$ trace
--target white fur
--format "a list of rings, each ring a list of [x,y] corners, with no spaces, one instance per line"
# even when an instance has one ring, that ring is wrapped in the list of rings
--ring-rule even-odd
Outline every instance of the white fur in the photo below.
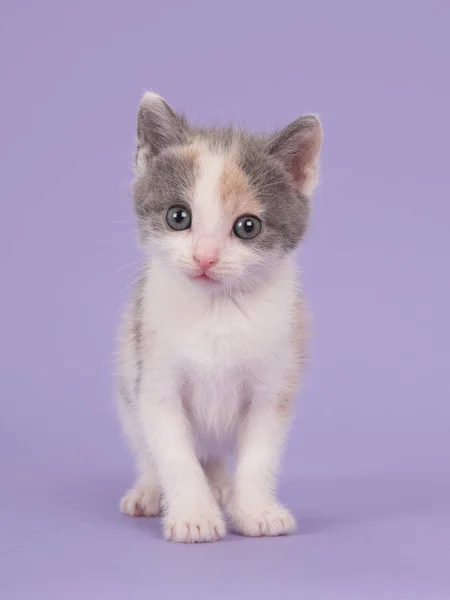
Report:
[[[299,295],[292,256],[276,260],[268,255],[262,265],[245,245],[229,234],[236,215],[228,214],[222,209],[218,195],[218,183],[222,167],[221,156],[205,156],[193,200],[193,224],[191,230],[174,234],[151,248],[152,259],[147,265],[142,320],[142,365],[139,397],[135,397],[134,384],[138,370],[132,336],[133,323],[130,314],[125,318],[120,365],[120,374],[125,396],[132,399],[131,406],[122,400],[119,404],[124,428],[137,455],[138,481],[122,501],[122,511],[132,515],[158,513],[161,491],[164,504],[164,534],[167,539],[180,542],[217,540],[225,534],[225,525],[219,503],[223,504],[234,529],[245,535],[280,535],[294,530],[295,522],[289,511],[278,503],[275,496],[276,477],[288,420],[280,409],[280,398],[293,393],[292,381],[299,372],[298,352],[305,340],[293,334],[294,321],[299,319]],[[200,240],[213,239],[220,244],[220,261],[211,274],[220,282],[217,287],[188,279],[196,270],[193,254]],[[236,448],[237,467],[233,482],[228,479],[225,462],[229,450]]]
[[[195,211],[192,232],[203,235],[212,236],[217,235],[223,227],[223,220],[221,219],[220,202],[218,184],[223,168],[224,160],[222,155],[212,155],[208,153],[203,153],[200,165],[200,174],[196,183],[195,198]]]

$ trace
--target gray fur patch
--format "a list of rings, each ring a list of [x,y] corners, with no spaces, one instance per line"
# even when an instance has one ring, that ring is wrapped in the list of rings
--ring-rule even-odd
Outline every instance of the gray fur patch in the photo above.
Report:
[[[140,228],[141,238],[144,242],[151,235],[162,235],[168,228],[166,221],[166,213],[171,206],[180,205],[189,206],[189,191],[194,190],[198,166],[195,154],[190,152],[183,152],[178,148],[172,148],[163,152],[150,161],[145,173],[136,178],[134,185],[134,204]]]
[[[276,247],[284,251],[293,250],[301,240],[305,233],[310,212],[310,204],[308,199],[297,190],[283,162],[269,153],[269,137],[249,133],[241,129],[229,126],[222,129],[218,128],[204,128],[190,131],[206,143],[212,152],[225,153],[237,148],[238,164],[248,178],[256,196],[264,210],[263,233],[253,240],[241,242],[249,244],[262,251],[272,250]]]
[[[143,358],[142,339],[144,295],[145,291],[146,275],[144,269],[139,277],[138,281],[135,288],[135,297],[133,307],[132,319],[133,327],[133,344],[135,356],[136,372],[136,378],[134,384],[134,394],[136,399],[139,399],[142,376]]]
[[[279,134],[271,137],[251,134],[232,126],[221,128],[194,128],[189,126],[185,118],[177,115],[164,102],[163,109],[155,116],[146,112],[138,118],[138,133],[139,143],[152,144],[152,149],[143,173],[138,174],[134,186],[134,202],[143,241],[151,235],[163,235],[167,230],[165,216],[168,209],[177,204],[189,206],[189,192],[193,191],[198,170],[195,152],[187,150],[201,141],[212,153],[231,154],[237,157],[238,164],[248,179],[255,196],[263,208],[263,231],[256,239],[242,242],[251,245],[262,252],[279,249],[283,252],[291,251],[299,244],[306,230],[310,212],[309,199],[302,193],[285,159],[285,153],[277,151],[288,148],[293,134],[297,134],[302,123],[310,125],[309,121],[297,120]],[[161,111],[164,117],[161,121]]]
[[[141,103],[138,111],[137,122],[137,135],[138,141],[137,154],[142,149],[148,149],[149,156],[155,156],[168,147],[172,145],[181,144],[185,141],[186,121],[184,117],[176,114],[168,104],[163,99],[158,98],[149,105],[145,102]]]
[[[289,175],[280,162],[268,155],[264,142],[256,138],[247,137],[241,141],[239,157],[239,164],[247,176],[264,211],[263,226],[263,231],[254,241],[255,246],[262,251],[277,248],[287,251],[293,250],[301,240],[306,230],[309,214],[309,202],[303,195],[296,190]]]

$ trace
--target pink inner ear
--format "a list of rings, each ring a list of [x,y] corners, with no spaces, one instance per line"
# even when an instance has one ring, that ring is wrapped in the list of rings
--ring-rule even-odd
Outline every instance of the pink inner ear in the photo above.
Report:
[[[310,162],[305,160],[302,155],[298,155],[292,157],[288,164],[289,170],[294,180],[297,185],[302,185],[306,179],[307,175],[308,166]]]
[[[299,144],[296,149],[297,150],[287,157],[286,165],[293,178],[294,182],[301,187],[308,182],[310,178],[315,176],[320,149],[320,137],[316,137],[315,132],[310,132],[306,139],[298,140]]]
[[[313,116],[304,116],[299,119],[288,126],[273,139],[271,145],[271,153],[276,156],[284,163],[285,167],[291,175],[296,186],[300,187],[306,194],[310,194],[313,190],[317,173],[318,160],[321,148],[322,134],[322,129],[319,120]]]

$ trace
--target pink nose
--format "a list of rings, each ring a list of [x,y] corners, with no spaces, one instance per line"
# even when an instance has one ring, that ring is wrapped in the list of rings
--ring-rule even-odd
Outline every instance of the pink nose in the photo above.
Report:
[[[199,267],[204,271],[206,271],[214,266],[218,261],[217,257],[213,254],[194,254],[194,260]]]
[[[211,236],[202,236],[197,240],[193,250],[193,258],[195,262],[204,272],[213,267],[218,262],[220,251],[217,241]]]

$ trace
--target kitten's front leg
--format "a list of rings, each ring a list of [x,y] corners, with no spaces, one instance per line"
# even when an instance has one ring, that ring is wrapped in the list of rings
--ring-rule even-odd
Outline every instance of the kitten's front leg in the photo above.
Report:
[[[141,391],[140,415],[144,432],[151,451],[156,463],[165,501],[164,535],[167,540],[178,542],[206,542],[218,540],[225,535],[225,526],[219,506],[213,496],[204,471],[196,455],[189,424],[184,411],[179,391],[176,384],[176,374],[163,368],[146,369]]]
[[[280,393],[269,386],[258,386],[245,419],[240,428],[238,448],[238,460],[231,499],[228,505],[230,520],[236,532],[249,536],[272,536],[288,534],[294,531],[296,526],[295,520],[290,511],[280,504],[276,497],[276,479],[279,466],[282,448],[285,438],[293,396],[292,387]]]

